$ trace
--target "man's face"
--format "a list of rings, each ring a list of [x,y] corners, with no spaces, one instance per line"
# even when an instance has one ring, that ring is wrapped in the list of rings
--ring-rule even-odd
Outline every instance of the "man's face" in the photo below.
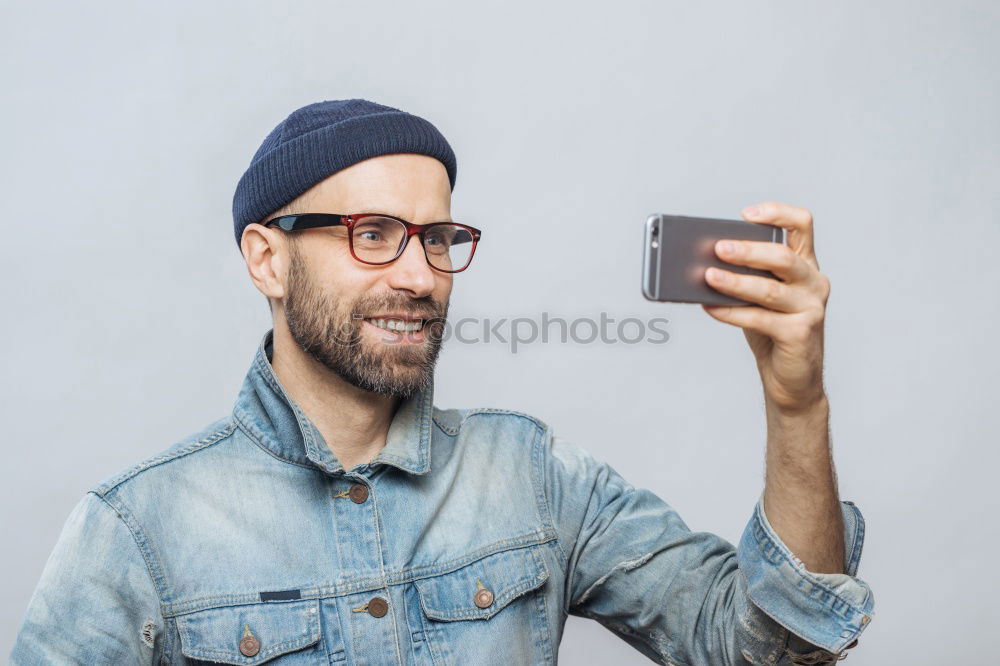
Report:
[[[382,266],[365,265],[350,256],[346,226],[292,232],[297,238],[289,246],[289,259],[283,308],[290,334],[303,351],[353,385],[375,393],[405,397],[427,387],[432,380],[452,286],[452,275],[433,270],[427,263],[418,235],[411,238],[402,255],[393,263]],[[370,159],[336,173],[305,194],[308,212],[349,213],[383,212],[420,224],[450,220],[450,187],[445,167],[437,160],[421,155],[395,154]],[[399,332],[380,327],[378,320],[392,320],[396,317],[421,320],[421,330]]]

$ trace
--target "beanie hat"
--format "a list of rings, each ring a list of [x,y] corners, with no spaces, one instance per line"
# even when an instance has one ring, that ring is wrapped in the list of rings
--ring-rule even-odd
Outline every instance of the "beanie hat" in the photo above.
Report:
[[[446,139],[429,121],[401,110],[362,99],[320,101],[304,106],[294,111],[270,132],[254,155],[249,166],[237,184],[232,207],[236,242],[239,246],[244,228],[286,205],[314,185],[340,170],[372,157],[395,153],[416,153],[436,158],[444,164],[453,191],[456,178],[456,157]]]

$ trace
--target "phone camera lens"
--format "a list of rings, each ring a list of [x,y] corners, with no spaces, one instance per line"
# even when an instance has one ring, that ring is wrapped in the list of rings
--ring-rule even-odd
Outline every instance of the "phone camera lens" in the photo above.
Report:
[[[658,235],[659,228],[657,227],[659,226],[653,226],[652,228],[651,235],[655,237],[656,236]]]

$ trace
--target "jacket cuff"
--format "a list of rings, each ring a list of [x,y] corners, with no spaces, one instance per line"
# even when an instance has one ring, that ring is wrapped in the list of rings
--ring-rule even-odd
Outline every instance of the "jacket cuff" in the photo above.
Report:
[[[806,641],[834,653],[839,653],[858,637],[873,617],[874,598],[868,584],[856,576],[862,550],[865,528],[863,516],[853,502],[841,501],[844,529],[846,573],[838,574],[810,572],[780,539],[768,522],[764,513],[762,493],[755,507],[754,513],[742,535],[737,553],[739,570],[745,575],[751,601],[779,624]]]

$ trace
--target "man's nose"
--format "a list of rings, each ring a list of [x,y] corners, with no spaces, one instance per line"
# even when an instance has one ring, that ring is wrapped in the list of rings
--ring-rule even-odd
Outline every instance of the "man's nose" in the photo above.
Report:
[[[435,272],[428,263],[419,236],[412,236],[401,256],[394,261],[389,267],[388,283],[393,289],[407,291],[414,299],[432,294],[435,285],[436,277]]]

